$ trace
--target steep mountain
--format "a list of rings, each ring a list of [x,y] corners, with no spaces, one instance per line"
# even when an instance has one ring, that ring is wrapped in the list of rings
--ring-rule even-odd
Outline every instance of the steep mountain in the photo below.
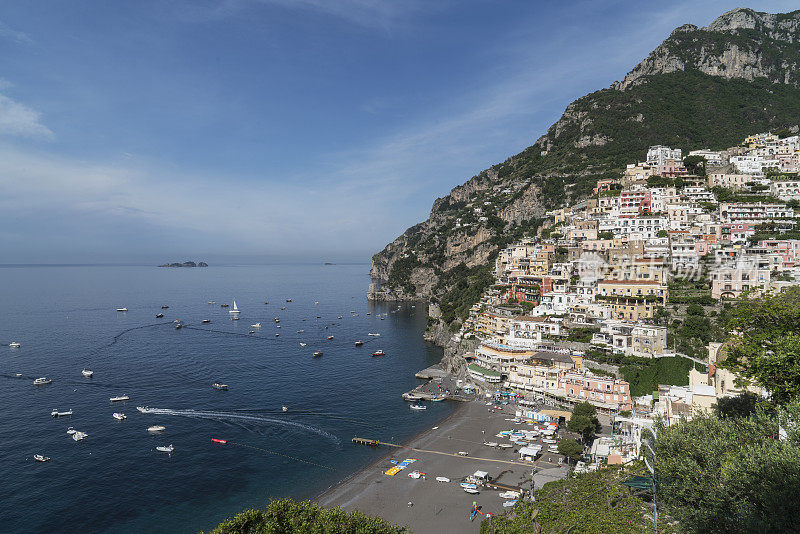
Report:
[[[567,107],[562,117],[531,146],[505,161],[483,171],[434,202],[429,219],[408,229],[372,259],[370,298],[381,300],[430,298],[429,312],[434,323],[449,324],[463,316],[491,280],[488,263],[496,255],[498,248],[537,229],[545,212],[588,194],[597,178],[618,174],[627,163],[641,160],[650,145],[664,144],[689,150],[697,148],[721,149],[740,143],[748,134],[796,125],[800,116],[800,10],[783,14],[769,14],[741,8],[723,14],[707,27],[681,26],[621,81],[576,100]]]

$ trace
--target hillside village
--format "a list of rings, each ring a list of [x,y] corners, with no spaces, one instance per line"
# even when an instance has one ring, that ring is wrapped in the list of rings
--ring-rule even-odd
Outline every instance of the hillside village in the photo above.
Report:
[[[494,283],[473,308],[451,341],[465,345],[472,338],[480,343],[459,356],[475,384],[488,391],[504,389],[534,402],[569,408],[587,400],[602,413],[616,416],[618,424],[641,427],[660,417],[676,421],[710,409],[720,398],[759,388],[743,385],[733,373],[717,365],[725,351],[725,334],[713,325],[733,303],[750,295],[780,291],[787,286],[800,284],[800,231],[796,228],[800,195],[799,136],[777,131],[750,136],[742,144],[723,151],[693,150],[684,157],[681,150],[657,145],[648,150],[645,161],[629,164],[622,175],[597,181],[592,197],[550,212],[536,237],[525,238],[502,249],[494,262]],[[620,372],[621,365],[658,360],[670,361],[672,382],[633,386]],[[472,207],[476,217],[491,217],[489,204]]]

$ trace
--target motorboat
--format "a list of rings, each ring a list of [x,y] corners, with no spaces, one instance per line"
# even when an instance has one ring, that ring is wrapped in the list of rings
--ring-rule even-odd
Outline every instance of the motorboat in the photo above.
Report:
[[[84,439],[88,436],[88,434],[83,432],[77,431],[76,431],[72,434],[72,438],[75,442],[80,441]]]
[[[296,332],[298,333],[304,333],[304,329],[301,329]]]
[[[68,435],[72,435],[76,433],[76,430],[73,428],[75,427],[69,426],[66,432]]]
[[[328,336],[327,335],[327,340],[333,340],[334,338],[334,336],[332,335]]]
[[[433,402],[440,402],[445,400],[447,398],[443,396],[438,396],[436,397],[432,397],[430,400]]]
[[[52,380],[46,377],[42,377],[35,379],[33,382],[34,385],[46,385],[52,383]]]
[[[212,384],[212,388],[219,390],[228,390],[228,386],[229,385],[216,382]]]
[[[209,319],[204,319],[201,321],[203,324],[207,324],[211,322],[211,320]]]
[[[163,313],[159,313],[154,316],[157,318],[163,318],[164,316],[164,314]]]
[[[21,343],[14,341],[12,341],[8,346],[12,348],[17,348],[21,347]]]
[[[130,399],[128,395],[127,394],[123,394],[123,395],[112,397],[109,398],[110,402],[115,402],[126,401]]]
[[[290,303],[292,302],[292,299],[291,298],[287,298],[286,300],[285,298],[285,302]]]
[[[162,304],[161,309],[167,309],[170,307],[167,305],[163,305]]]
[[[154,425],[147,428],[148,433],[149,432],[163,432],[166,428],[165,426],[161,425]]]
[[[221,304],[220,307],[223,308],[228,308],[229,306],[229,304]]]
[[[323,356],[323,352],[320,350],[319,350],[313,353],[314,358],[315,357],[319,357]]]
[[[84,368],[81,372],[82,375],[87,378],[92,378],[93,376],[93,371],[92,371],[88,369]]]
[[[239,316],[235,315],[233,316],[231,316],[231,320],[239,320],[240,318]]]
[[[157,446],[156,449],[157,451],[162,452],[170,453],[174,451],[174,448],[172,444],[168,445],[170,446]]]
[[[175,324],[175,329],[177,330],[182,328],[184,326],[179,322]]]
[[[40,454],[35,454],[33,457],[35,461],[40,462],[45,462],[50,461],[50,458],[42,455]]]
[[[265,301],[264,304],[267,305],[269,304],[269,301]]]
[[[427,406],[415,404],[410,405],[410,408],[416,410],[426,410],[427,408]]]
[[[460,485],[460,487],[465,488],[469,488],[473,489],[477,488],[477,485],[473,483],[465,482],[461,482]]]
[[[368,333],[369,336],[373,336],[377,337],[380,336],[380,333]]]
[[[274,320],[275,323],[279,323],[280,322],[280,318],[279,317],[275,317]]]
[[[208,301],[208,304],[216,304],[216,302],[214,301]]]
[[[247,333],[250,334],[254,334],[255,332],[255,330],[251,330]]]
[[[503,503],[503,507],[510,508],[508,507],[513,507],[518,501],[516,498],[515,500],[507,501]]]
[[[23,375],[20,373],[15,373],[14,376],[18,378],[21,378]]]
[[[343,317],[342,316],[338,316],[338,319],[342,319]]]
[[[227,440],[216,438],[211,438],[211,441],[214,443],[223,444],[227,444]]]
[[[470,454],[466,451],[459,451],[456,453],[460,456],[467,456]]]
[[[285,310],[286,309],[285,305],[284,307],[281,307],[280,310]]]
[[[283,412],[287,412],[288,411],[288,407],[284,405],[283,407],[282,405],[282,410]]]
[[[372,353],[373,354],[371,355],[375,357],[380,356],[384,356],[386,353],[382,350],[378,350]]]
[[[299,343],[301,347],[304,347],[308,344],[301,342]]]
[[[450,479],[446,477],[436,477],[436,481],[438,482],[445,483],[449,483],[450,481]]]
[[[121,421],[121,420],[125,420],[127,417],[124,413],[116,412],[111,415],[114,417],[114,418]]]
[[[279,337],[279,335],[281,334],[277,333],[276,332],[275,337]]]
[[[231,314],[235,315],[240,313],[240,311],[237,306],[236,302],[234,299],[232,309],[229,310],[229,314]]]
[[[55,418],[56,417],[70,416],[74,413],[71,409],[66,411],[61,412],[54,408],[51,412],[51,416]]]
[[[402,396],[403,399],[407,401],[418,401],[423,400],[423,396],[417,395],[413,393],[404,393]]]
[[[136,408],[139,412],[144,413],[149,413],[150,411],[149,407],[143,406],[137,406]]]
[[[252,328],[261,328],[261,324],[259,321],[258,323],[252,324],[249,326]]]
[[[466,493],[473,494],[479,494],[479,492],[477,489],[473,488],[463,488],[463,489]]]
[[[117,312],[126,312],[129,310],[125,307],[121,307],[116,309]]]
[[[504,499],[517,499],[520,497],[520,493],[516,491],[509,490],[498,494],[498,496]]]
[[[407,475],[413,479],[418,479],[422,477],[423,477],[423,473],[422,473],[418,471],[413,471]]]
[[[490,447],[495,448],[498,446],[498,443],[494,442],[484,442],[483,444],[486,446]]]
[[[360,340],[356,340],[358,341],[355,341],[355,346],[361,346],[365,343],[364,342]]]

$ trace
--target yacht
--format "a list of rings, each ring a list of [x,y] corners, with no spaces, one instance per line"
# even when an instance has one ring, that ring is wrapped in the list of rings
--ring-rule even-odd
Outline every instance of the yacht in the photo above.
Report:
[[[382,350],[378,350],[374,352],[373,351],[372,356],[376,357],[380,356],[384,356],[386,353]]]
[[[166,427],[162,425],[154,425],[147,428],[148,433],[149,432],[160,432],[164,431]]]
[[[122,394],[124,395],[112,397],[109,399],[111,403],[112,402],[126,401],[130,399],[128,395],[126,394]]]
[[[261,328],[261,323],[260,322],[250,325],[252,329],[253,328]]]
[[[72,438],[75,442],[80,441],[84,439],[88,436],[88,434],[83,432],[77,431],[76,431],[72,434]]]
[[[117,308],[116,311],[119,312],[126,312],[129,310],[125,307],[121,307],[123,308]]]
[[[240,311],[237,306],[235,299],[233,302],[233,306],[231,310],[229,310],[229,314],[231,314],[235,315],[240,313]]]
[[[212,388],[219,390],[228,390],[228,386],[229,385],[216,382],[212,384]]]
[[[170,453],[174,451],[174,448],[172,444],[168,445],[170,446],[157,446],[156,449],[157,451],[162,452]]]
[[[46,377],[42,377],[35,379],[33,382],[34,385],[46,385],[52,383],[52,380]]]
[[[81,372],[82,375],[87,378],[92,378],[93,376],[93,371],[92,371],[88,369],[84,368]]]
[[[71,416],[72,414],[73,413],[71,409],[67,411],[61,412],[54,408],[51,412],[51,416],[54,417]]]
[[[35,461],[40,462],[46,462],[50,460],[50,458],[39,454],[35,454],[33,457]]]
[[[21,347],[21,344],[19,342],[13,341],[7,345],[12,348],[17,348]]]
[[[121,420],[125,420],[127,417],[124,413],[116,412],[111,415],[114,417],[114,418],[121,421]]]

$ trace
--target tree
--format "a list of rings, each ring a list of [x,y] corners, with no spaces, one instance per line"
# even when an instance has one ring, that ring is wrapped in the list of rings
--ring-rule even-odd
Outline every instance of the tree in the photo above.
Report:
[[[575,406],[567,426],[569,431],[580,434],[583,442],[587,443],[601,427],[597,414],[596,408],[588,402],[583,402]]]
[[[702,176],[706,176],[706,161],[705,157],[701,156],[686,156],[683,160],[684,165],[689,173],[693,175]]]
[[[757,406],[759,401],[759,396],[751,392],[745,392],[737,396],[718,398],[717,402],[712,408],[715,415],[720,418],[739,417],[748,417],[755,412]]]
[[[668,237],[669,234],[667,230],[659,230],[657,234],[657,237],[661,238]]]
[[[558,452],[570,460],[576,460],[580,458],[583,452],[584,447],[576,440],[571,438],[567,438],[561,440],[558,444]]]
[[[800,287],[788,287],[781,293],[749,298],[741,302],[729,312],[726,328],[738,334],[731,340],[720,366],[733,370],[746,380],[754,382],[768,391],[777,404],[784,405],[800,397]]]

